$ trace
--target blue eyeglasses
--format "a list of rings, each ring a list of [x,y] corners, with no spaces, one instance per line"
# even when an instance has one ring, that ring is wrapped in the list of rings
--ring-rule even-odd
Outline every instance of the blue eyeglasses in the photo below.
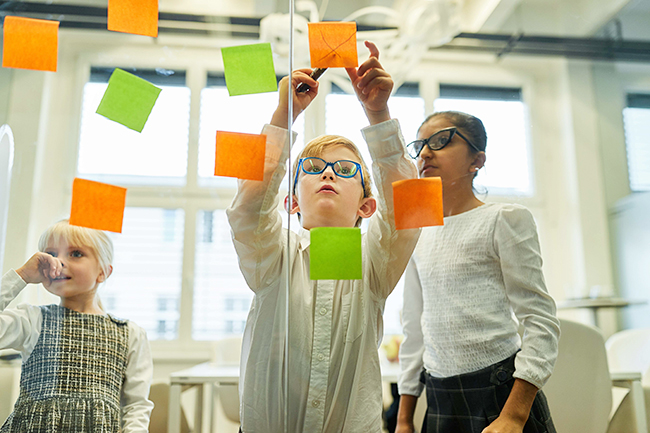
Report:
[[[338,176],[344,178],[352,178],[358,173],[360,174],[362,187],[365,195],[365,184],[360,164],[354,161],[346,160],[340,160],[333,162],[327,162],[321,158],[317,157],[308,157],[299,159],[299,163],[294,180],[294,195],[298,179],[298,176],[301,170],[306,174],[317,175],[323,173],[328,167],[332,167],[333,172]]]

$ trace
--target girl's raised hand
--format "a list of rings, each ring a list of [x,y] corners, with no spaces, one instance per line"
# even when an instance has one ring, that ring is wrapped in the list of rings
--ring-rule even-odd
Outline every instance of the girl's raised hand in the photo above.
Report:
[[[306,109],[318,93],[318,82],[310,77],[312,70],[307,68],[293,71],[291,83],[294,89],[293,94],[293,116],[292,123],[297,118],[300,113]],[[272,125],[284,128],[288,128],[288,109],[289,77],[285,76],[279,83],[279,99],[278,106],[273,116],[271,123]],[[295,90],[300,83],[304,83],[310,88],[307,92],[299,93]]]
[[[392,90],[394,84],[390,74],[384,70],[378,59],[379,57],[379,51],[376,45],[369,41],[364,42],[370,53],[369,58],[357,68],[345,68],[348,74],[359,100],[363,105],[367,116],[371,124],[373,125],[390,119],[387,102]]]
[[[20,277],[28,284],[36,284],[45,282],[60,276],[62,269],[62,264],[60,260],[48,254],[41,252],[37,252],[21,267],[16,270]]]

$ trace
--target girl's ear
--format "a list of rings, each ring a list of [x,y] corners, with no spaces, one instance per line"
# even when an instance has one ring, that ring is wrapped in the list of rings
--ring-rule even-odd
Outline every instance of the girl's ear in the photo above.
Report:
[[[485,152],[478,152],[475,156],[474,161],[473,161],[471,166],[470,171],[475,172],[482,168],[484,165],[486,161],[486,156]]]
[[[109,265],[107,274],[106,276],[103,270],[102,270],[99,275],[97,281],[98,283],[102,283],[103,282],[111,275],[113,270],[113,266],[111,265]]]
[[[288,195],[286,195],[284,201],[284,207],[286,212],[292,215],[297,213],[300,212],[300,211],[296,196],[294,194],[291,203],[291,209],[289,209],[289,199]]]
[[[368,218],[374,214],[377,208],[377,203],[376,199],[372,197],[363,198],[357,215],[363,218]]]

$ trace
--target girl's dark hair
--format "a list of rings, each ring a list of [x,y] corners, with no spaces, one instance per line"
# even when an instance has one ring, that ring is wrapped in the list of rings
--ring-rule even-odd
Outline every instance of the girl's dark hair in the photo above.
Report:
[[[487,141],[487,135],[482,121],[478,118],[472,115],[466,113],[455,111],[443,111],[441,112],[436,112],[428,116],[420,126],[418,130],[432,119],[438,117],[443,117],[449,121],[478,148],[485,152]],[[474,153],[475,151],[470,145],[470,148]]]

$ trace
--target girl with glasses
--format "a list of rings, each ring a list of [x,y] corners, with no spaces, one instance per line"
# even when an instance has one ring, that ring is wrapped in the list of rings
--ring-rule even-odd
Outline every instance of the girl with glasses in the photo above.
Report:
[[[401,376],[399,381],[400,405],[396,433],[414,433],[413,413],[418,396],[426,389],[428,406],[421,432],[434,433],[556,432],[541,388],[550,377],[557,354],[559,328],[554,300],[547,293],[541,268],[542,264],[536,227],[531,213],[521,205],[482,202],[474,195],[473,178],[485,163],[486,135],[482,122],[476,117],[461,112],[438,112],[428,117],[418,130],[418,139],[407,146],[409,155],[415,159],[420,177],[442,177],[444,226],[424,228],[405,275],[403,322],[405,338],[400,349]],[[523,338],[517,332],[521,325]]]

